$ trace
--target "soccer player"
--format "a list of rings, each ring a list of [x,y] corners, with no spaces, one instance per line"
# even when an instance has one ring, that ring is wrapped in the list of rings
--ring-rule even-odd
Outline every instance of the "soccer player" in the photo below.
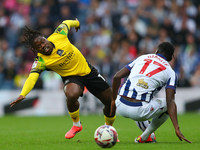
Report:
[[[154,131],[160,127],[167,119],[169,116],[171,120],[175,129],[176,134],[181,141],[184,140],[190,143],[192,142],[188,140],[183,136],[180,130],[178,123],[177,116],[177,110],[175,102],[176,85],[177,77],[175,73],[170,66],[169,61],[171,61],[174,53],[174,46],[168,42],[164,42],[159,44],[155,53],[156,54],[151,54],[143,55],[139,57],[135,60],[126,65],[126,66],[116,73],[113,79],[113,84],[112,86],[113,90],[113,94],[111,108],[111,115],[117,109],[122,116],[128,118],[135,120],[137,125],[144,132],[135,139],[135,143],[155,143],[156,141]],[[161,90],[166,85],[166,98],[154,98],[153,96]],[[119,91],[119,89],[121,82],[121,78],[127,77],[126,81],[121,87]],[[152,118],[151,122],[148,120]]]
[[[31,69],[29,76],[26,81],[18,98],[14,101],[10,103],[10,107],[11,107],[25,99],[25,97],[33,88],[41,73],[45,70],[50,70],[55,72],[59,74],[62,78],[64,85],[64,92],[66,96],[67,105],[70,117],[72,118],[73,124],[72,128],[65,134],[65,138],[69,139],[74,137],[76,133],[81,132],[82,128],[79,115],[79,104],[78,100],[79,96],[83,96],[84,86],[105,105],[103,111],[105,120],[105,124],[109,125],[113,125],[115,118],[115,112],[110,116],[111,99],[112,95],[111,88],[105,80],[99,73],[96,68],[89,63],[81,53],[75,46],[71,44],[67,36],[69,31],[73,27],[75,27],[76,33],[80,28],[80,24],[78,20],[75,20],[66,20],[61,23],[57,28],[54,33],[50,35],[47,39],[39,32],[31,29],[26,26],[23,31],[24,37],[24,41],[21,42],[30,47],[33,52],[37,54]]]

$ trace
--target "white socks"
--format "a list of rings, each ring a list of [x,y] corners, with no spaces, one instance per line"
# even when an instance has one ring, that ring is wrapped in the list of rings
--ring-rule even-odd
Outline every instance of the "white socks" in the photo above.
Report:
[[[73,122],[73,125],[79,127],[81,126],[81,124],[80,120],[77,122]]]
[[[146,129],[142,134],[141,136],[143,141],[147,140],[147,139],[151,133],[155,131],[168,119],[169,115],[165,113],[164,113],[159,116],[154,117],[153,116],[152,121]]]

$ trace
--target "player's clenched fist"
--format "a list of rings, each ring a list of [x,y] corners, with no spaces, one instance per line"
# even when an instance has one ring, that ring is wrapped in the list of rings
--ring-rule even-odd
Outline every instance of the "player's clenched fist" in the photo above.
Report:
[[[80,22],[79,21],[76,17],[76,21],[78,21],[79,22],[79,26],[77,27],[75,27],[76,32],[78,32],[79,28],[80,30]]]

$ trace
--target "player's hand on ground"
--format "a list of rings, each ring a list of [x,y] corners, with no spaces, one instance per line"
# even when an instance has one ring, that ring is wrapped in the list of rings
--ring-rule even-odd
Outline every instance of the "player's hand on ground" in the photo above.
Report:
[[[79,22],[79,26],[77,27],[75,27],[76,33],[80,28],[80,22],[79,21],[76,17],[76,21],[78,21]]]
[[[16,100],[10,103],[10,107],[12,107],[16,104],[21,102],[21,101],[25,99],[25,97],[21,95],[16,99]]]
[[[180,141],[182,141],[182,139],[189,143],[193,143],[192,142],[185,138],[183,134],[181,133],[180,129],[177,129],[176,131],[176,135],[177,135]]]
[[[116,109],[115,101],[113,99],[111,103],[110,116],[114,116]]]

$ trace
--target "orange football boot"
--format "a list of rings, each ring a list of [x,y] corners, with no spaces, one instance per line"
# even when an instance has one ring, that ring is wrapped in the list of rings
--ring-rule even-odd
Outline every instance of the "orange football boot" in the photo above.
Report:
[[[82,125],[79,127],[73,125],[71,129],[65,134],[65,138],[69,139],[73,138],[76,134],[82,130]]]

